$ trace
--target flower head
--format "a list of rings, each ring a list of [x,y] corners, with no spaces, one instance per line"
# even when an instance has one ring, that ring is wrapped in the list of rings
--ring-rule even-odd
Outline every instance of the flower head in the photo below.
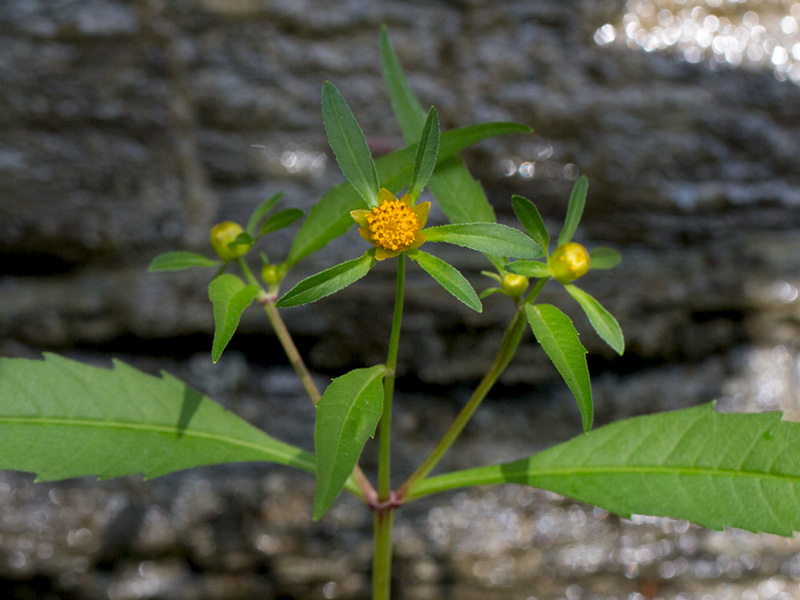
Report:
[[[406,194],[399,201],[388,189],[382,188],[379,193],[379,205],[369,210],[364,209],[351,211],[352,218],[358,223],[361,236],[376,247],[375,258],[381,260],[396,256],[405,251],[417,248],[426,240],[422,230],[426,223],[430,207],[430,202],[423,202],[415,206],[410,195]]]
[[[210,243],[215,252],[224,260],[228,261],[237,258],[246,254],[252,245],[252,240],[249,239],[238,242],[237,239],[244,231],[240,225],[234,222],[226,221],[216,225],[211,229],[210,236]]]

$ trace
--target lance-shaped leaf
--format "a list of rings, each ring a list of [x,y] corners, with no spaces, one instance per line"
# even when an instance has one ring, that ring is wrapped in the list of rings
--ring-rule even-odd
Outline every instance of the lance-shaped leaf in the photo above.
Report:
[[[266,220],[259,229],[257,237],[259,237],[286,227],[298,220],[304,214],[301,209],[291,208],[277,212]]]
[[[533,202],[521,196],[512,195],[512,207],[520,223],[531,237],[547,252],[550,240],[548,231],[538,210]]]
[[[716,413],[710,403],[698,407],[637,417],[613,423],[524,459],[504,464],[445,474],[420,482],[409,496],[414,497],[455,487],[511,482],[539,487],[599,506],[622,516],[640,514],[685,519],[716,530],[728,527],[789,536],[800,527],[800,423],[781,421],[780,413],[741,414]]]
[[[495,216],[481,185],[472,177],[460,157],[454,156],[443,163],[435,172],[428,185],[448,219],[453,223],[472,222],[495,222]],[[380,46],[384,78],[393,108],[406,142],[412,143],[419,139],[425,119],[424,110],[411,89],[391,45],[385,26],[380,33]]]
[[[435,107],[431,107],[417,147],[413,171],[408,193],[415,202],[424,189],[436,165],[439,146],[439,125],[438,114]]]
[[[368,207],[376,207],[378,203],[378,175],[364,135],[346,102],[333,84],[325,81],[322,91],[322,115],[330,146],[333,151],[342,173],[366,203]]]
[[[212,259],[198,253],[182,251],[164,253],[157,256],[153,259],[148,268],[148,272],[171,271],[175,271],[182,270],[194,267],[213,267],[221,264],[221,261]]]
[[[592,326],[600,337],[616,352],[620,355],[623,354],[625,345],[623,333],[617,321],[597,300],[587,293],[579,288],[571,284],[563,285],[567,291],[579,304],[587,316]]]
[[[622,258],[620,253],[614,249],[603,247],[598,247],[590,251],[590,265],[591,269],[599,269],[603,270],[610,269],[618,265]]]
[[[242,313],[252,302],[258,293],[258,287],[254,285],[247,285],[237,276],[230,274],[222,274],[211,281],[209,285],[209,298],[212,302],[215,330],[212,346],[212,361],[216,363],[237,329]]]
[[[549,266],[545,263],[535,261],[521,260],[509,263],[505,265],[505,269],[510,272],[528,277],[539,278],[549,277],[550,273]]]
[[[303,258],[320,249],[332,240],[345,233],[355,223],[350,216],[350,211],[363,208],[363,200],[349,183],[343,183],[330,189],[312,208],[300,228],[292,244],[287,260],[289,266],[293,265]],[[441,133],[438,157],[439,164],[454,153],[487,138],[515,133],[530,131],[526,126],[515,123],[500,122],[474,125],[448,131]],[[408,184],[413,171],[413,162],[417,146],[410,146],[381,157],[375,162],[381,185],[397,195]],[[461,220],[467,220],[468,210]],[[462,191],[461,187],[453,193]],[[471,220],[483,220],[478,218]]]
[[[585,176],[581,176],[575,183],[570,197],[565,221],[558,239],[557,244],[559,246],[570,241],[577,228],[582,216],[585,204],[588,186],[588,181]]]
[[[368,438],[373,437],[383,409],[383,394],[382,379],[385,372],[385,365],[378,365],[373,367],[357,369],[333,380],[322,396],[317,406],[315,429],[315,454],[317,458],[316,481],[313,515],[315,520],[323,516],[336,499],[356,465]]]
[[[332,294],[354,283],[366,275],[375,262],[372,252],[367,252],[362,257],[342,263],[302,280],[275,303],[278,308],[297,306],[313,302]]]
[[[580,342],[578,334],[568,316],[553,305],[541,304],[537,305],[526,305],[525,309],[529,323],[536,338],[559,372],[575,398],[581,415],[584,432],[590,431],[593,420],[593,405],[589,375],[586,359],[586,350]]]
[[[267,216],[284,194],[284,192],[280,192],[262,203],[254,210],[248,221],[245,231],[253,237],[256,237],[256,231],[260,222]]]
[[[312,455],[269,436],[177,379],[163,372],[160,378],[145,374],[115,360],[112,369],[94,367],[49,354],[42,360],[0,358],[0,468],[37,473],[38,482],[91,475],[103,479],[138,474],[153,478],[175,471],[198,466],[246,461],[265,461],[279,463],[314,472],[314,459]]]
[[[417,249],[408,251],[407,255],[416,262],[446,290],[463,303],[477,312],[482,312],[482,305],[478,296],[469,282],[457,269],[441,259]]]
[[[461,223],[428,228],[424,230],[427,242],[446,242],[497,256],[531,259],[535,259],[544,256],[542,248],[533,239],[516,229],[496,223]]]

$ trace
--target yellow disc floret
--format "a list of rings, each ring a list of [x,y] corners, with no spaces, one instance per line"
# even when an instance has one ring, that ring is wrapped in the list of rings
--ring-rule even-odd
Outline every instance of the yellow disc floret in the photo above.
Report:
[[[368,210],[364,209],[354,210],[349,213],[359,226],[359,234],[376,247],[374,256],[378,261],[399,255],[400,253],[418,248],[426,240],[422,230],[426,224],[431,202],[422,202],[414,206],[411,196],[407,194],[398,200],[391,192],[384,188],[379,191],[379,205]]]
[[[565,284],[575,280],[587,273],[590,267],[590,257],[585,247],[580,244],[574,242],[570,242],[561,245],[556,249],[550,257],[548,262],[551,273],[554,278],[561,283]]]
[[[385,201],[377,207],[371,209],[370,213],[367,217],[368,228],[373,242],[379,247],[393,251],[407,249],[414,241],[417,233],[421,228],[421,223],[410,206],[398,200],[394,199]]]

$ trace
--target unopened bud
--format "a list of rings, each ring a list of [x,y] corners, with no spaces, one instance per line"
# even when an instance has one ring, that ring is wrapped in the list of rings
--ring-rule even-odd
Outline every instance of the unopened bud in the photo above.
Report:
[[[262,268],[261,273],[263,281],[271,287],[280,283],[283,277],[283,272],[279,265],[271,264],[265,264]]]
[[[503,276],[501,284],[503,292],[512,297],[518,297],[528,288],[529,282],[529,278],[522,275],[511,273],[507,273]]]
[[[570,242],[561,245],[556,249],[550,257],[548,263],[552,276],[561,283],[565,284],[575,280],[587,273],[590,267],[590,259],[589,254],[585,248],[580,244],[574,242]]]
[[[210,243],[215,252],[224,260],[230,260],[245,255],[252,245],[252,242],[245,242],[232,244],[243,231],[242,227],[235,222],[226,221],[216,225],[211,229],[210,236]]]

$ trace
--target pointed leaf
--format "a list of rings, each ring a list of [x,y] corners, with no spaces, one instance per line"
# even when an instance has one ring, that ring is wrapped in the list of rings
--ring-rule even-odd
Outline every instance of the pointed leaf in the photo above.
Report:
[[[591,428],[593,417],[593,405],[589,375],[586,359],[586,350],[580,342],[578,334],[568,316],[552,305],[541,304],[539,305],[526,305],[525,309],[529,323],[538,342],[545,351],[568,386],[576,400],[581,414],[584,432],[588,432]]]
[[[247,285],[237,276],[230,274],[222,274],[211,281],[209,285],[209,298],[212,302],[215,327],[215,331],[212,346],[212,361],[216,363],[238,327],[241,315],[246,308],[250,305],[258,293],[258,287],[254,285]]]
[[[414,202],[420,196],[432,174],[437,161],[439,145],[439,121],[436,109],[432,106],[425,124],[417,149],[412,177],[408,192]]]
[[[621,262],[622,258],[620,253],[614,249],[602,247],[598,247],[590,251],[590,269],[601,270],[610,269],[616,266]]]
[[[424,126],[425,118],[424,110],[409,85],[406,77],[390,43],[386,26],[383,26],[380,33],[380,48],[384,80],[389,94],[392,106],[406,140],[409,144],[419,139]]]
[[[592,326],[600,337],[616,352],[620,355],[623,355],[625,345],[623,333],[617,321],[597,300],[587,293],[579,288],[571,284],[563,285],[568,292],[579,304],[587,316]]]
[[[362,257],[341,263],[305,279],[300,282],[279,299],[275,306],[279,308],[297,306],[313,302],[330,295],[354,283],[367,274],[376,261],[371,252],[366,252]]]
[[[322,91],[322,108],[323,120],[331,149],[344,176],[366,203],[368,207],[376,207],[378,203],[378,192],[379,188],[377,171],[364,135],[346,102],[333,84],[325,81]]]
[[[247,461],[275,462],[314,472],[314,457],[308,453],[272,438],[169,374],[154,378],[116,360],[112,369],[94,367],[49,354],[42,360],[0,358],[0,469],[10,469],[37,473],[37,482],[91,475],[104,479],[141,473],[148,479],[195,466]]]
[[[256,208],[249,219],[245,231],[251,236],[256,237],[256,230],[263,217],[264,219],[281,198],[284,194],[284,192],[277,193]]]
[[[441,259],[419,250],[407,251],[408,256],[417,263],[443,287],[460,301],[477,312],[482,312],[482,305],[479,298],[469,282],[458,270]]]
[[[493,255],[520,258],[535,259],[543,256],[543,252],[540,246],[532,239],[519,230],[503,225],[495,223],[462,223],[428,228],[424,230],[427,242],[446,242]]]
[[[148,272],[171,271],[175,271],[182,270],[194,267],[212,267],[221,264],[221,261],[212,259],[200,254],[192,252],[179,251],[177,252],[169,252],[158,255],[153,259],[148,268]]]
[[[332,240],[344,234],[354,224],[349,212],[363,207],[363,201],[349,183],[344,183],[330,189],[311,209],[294,240],[286,262],[290,267],[300,260],[323,247]],[[479,141],[495,136],[528,131],[527,126],[502,122],[481,124],[447,131],[441,134],[438,158],[439,164],[453,154]],[[409,147],[381,157],[376,162],[380,185],[397,194],[408,185],[412,174],[416,146]],[[464,209],[462,220],[467,220],[468,210]],[[464,196],[467,200],[470,194],[464,191]],[[479,217],[473,220],[486,220]]]
[[[267,234],[284,228],[290,225],[302,217],[304,213],[301,209],[291,208],[277,212],[266,220],[260,227],[257,237],[259,238]]]
[[[373,437],[383,409],[383,394],[382,379],[386,369],[383,364],[372,367],[357,369],[333,380],[322,396],[317,406],[315,429],[315,454],[317,458],[316,483],[313,514],[315,520],[323,516],[336,499],[356,465],[368,438]]]
[[[585,204],[588,186],[588,181],[586,176],[581,176],[575,183],[570,197],[565,221],[557,242],[558,246],[571,241],[572,237],[576,230],[582,216]]]
[[[512,195],[512,207],[519,221],[527,232],[545,251],[548,249],[550,240],[546,227],[540,214],[533,202],[521,196]]]
[[[549,277],[550,273],[549,266],[544,262],[520,260],[509,263],[505,266],[505,269],[510,272],[528,277],[539,278]]]
[[[622,516],[640,514],[685,519],[710,528],[734,527],[754,532],[766,532],[786,536],[800,530],[800,429],[800,423],[782,421],[780,413],[736,414],[715,413],[711,403],[699,407],[632,418],[608,425],[519,461],[446,474],[420,482],[410,494],[414,497],[460,486],[511,482],[539,487],[599,506]]]

